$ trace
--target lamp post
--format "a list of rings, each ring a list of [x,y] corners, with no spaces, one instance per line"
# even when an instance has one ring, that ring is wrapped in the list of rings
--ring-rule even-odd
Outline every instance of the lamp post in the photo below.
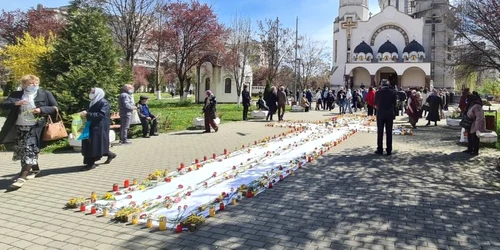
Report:
[[[296,73],[295,90],[294,97],[297,98],[296,103],[297,101],[297,105],[299,105],[301,101],[301,93],[302,93],[298,88],[300,81],[300,72],[301,72],[300,68],[301,64],[301,60],[300,58],[296,58],[295,62],[296,66]],[[298,92],[299,94],[296,93]]]

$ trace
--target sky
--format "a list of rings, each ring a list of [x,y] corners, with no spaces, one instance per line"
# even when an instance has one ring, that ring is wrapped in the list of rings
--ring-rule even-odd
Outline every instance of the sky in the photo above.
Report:
[[[251,18],[252,24],[252,30],[257,31],[257,20],[274,19],[278,17],[285,27],[295,30],[295,21],[298,16],[299,22],[299,35],[305,35],[319,41],[324,41],[328,47],[332,47],[333,39],[333,21],[337,17],[339,0],[198,0],[201,2],[209,4],[218,16],[220,21],[228,27],[235,15]],[[0,0],[0,9],[9,10],[19,9],[24,10],[34,7],[39,3],[47,7],[56,7],[69,4],[69,0]],[[378,0],[369,0],[370,4],[370,11],[374,14],[379,12]]]

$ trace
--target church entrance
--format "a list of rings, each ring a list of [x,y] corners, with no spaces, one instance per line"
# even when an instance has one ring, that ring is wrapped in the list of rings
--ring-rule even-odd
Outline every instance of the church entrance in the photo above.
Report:
[[[380,87],[384,82],[388,82],[390,86],[394,87],[399,85],[398,81],[397,73],[391,68],[385,67],[378,71],[377,78],[377,86]]]

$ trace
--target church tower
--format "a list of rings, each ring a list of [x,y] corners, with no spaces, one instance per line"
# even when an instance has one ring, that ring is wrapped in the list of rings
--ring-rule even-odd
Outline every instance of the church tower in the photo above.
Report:
[[[405,13],[407,13],[408,8],[407,7],[408,3],[407,5],[408,0],[379,0],[379,5],[380,9],[383,9],[388,6],[393,6],[399,11]]]
[[[364,21],[368,20],[369,16],[369,11],[368,6],[369,0],[340,0],[339,5],[339,19],[342,19],[346,14],[350,14],[355,15],[357,20],[361,20]]]

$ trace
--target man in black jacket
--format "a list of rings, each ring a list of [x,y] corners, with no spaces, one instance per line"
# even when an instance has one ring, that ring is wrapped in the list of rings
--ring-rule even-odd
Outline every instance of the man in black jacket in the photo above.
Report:
[[[375,153],[382,155],[383,153],[383,139],[384,127],[386,131],[386,142],[387,146],[386,150],[388,156],[392,154],[392,143],[393,121],[395,118],[395,114],[397,98],[396,91],[390,88],[389,87],[388,83],[384,83],[381,89],[376,93],[375,98],[375,106],[377,109],[377,149]]]
[[[248,110],[251,104],[251,99],[250,94],[248,90],[248,85],[244,85],[242,93],[243,114],[243,119],[244,121],[248,120]]]

